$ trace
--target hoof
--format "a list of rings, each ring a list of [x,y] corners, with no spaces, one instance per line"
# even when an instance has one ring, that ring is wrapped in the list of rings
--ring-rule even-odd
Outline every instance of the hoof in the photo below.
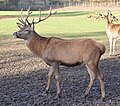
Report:
[[[55,95],[54,100],[56,100],[60,97],[56,96]]]
[[[48,90],[46,93],[46,89],[42,94],[42,96],[43,96],[47,97],[48,95]]]
[[[54,100],[56,100],[60,98],[60,96],[56,95],[54,98]]]
[[[109,54],[109,56],[114,56],[114,54]]]
[[[59,99],[61,96],[59,92],[55,97],[54,100]]]
[[[102,102],[106,99],[102,97],[100,99],[101,103]]]
[[[89,95],[82,94],[84,95],[81,95],[82,98],[85,98]]]
[[[48,94],[49,90],[45,90],[44,93]]]

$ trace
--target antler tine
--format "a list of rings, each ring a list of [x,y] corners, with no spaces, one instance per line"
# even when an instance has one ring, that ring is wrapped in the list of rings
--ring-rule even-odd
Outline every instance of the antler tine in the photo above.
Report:
[[[18,27],[21,29],[24,25],[20,23],[17,23]]]
[[[30,6],[27,10],[28,14],[25,20],[25,22],[28,22],[26,23],[31,24],[28,20],[28,18],[31,14],[33,12],[30,12]]]
[[[39,7],[39,14],[40,12],[39,16],[39,20],[41,20],[41,9]]]
[[[42,21],[46,19],[51,15],[53,14],[51,14],[52,8],[50,5],[50,11],[49,14],[44,18],[40,20]]]
[[[18,18],[18,19],[22,24],[26,24],[25,23],[23,20]]]
[[[41,18],[41,12],[40,10],[39,20],[37,22],[33,22],[33,24],[36,24],[40,22],[45,20],[52,15],[51,11],[52,11],[51,5],[50,7],[50,11],[46,17],[42,19]]]
[[[30,12],[30,6],[27,10],[28,13],[25,19],[23,16],[23,7],[21,10],[21,18],[19,19],[18,17],[18,19],[22,24],[26,25],[26,21],[29,25],[30,24],[28,20],[28,18],[32,12]]]
[[[24,20],[25,20],[23,17],[23,7],[21,10],[21,19],[17,19],[23,24],[26,24]]]
[[[23,24],[17,22],[16,24],[18,25],[25,26]]]
[[[23,17],[23,7],[21,10],[21,19],[25,19]]]
[[[30,12],[30,7],[27,9],[28,15],[26,18],[27,20],[28,18],[32,12]]]

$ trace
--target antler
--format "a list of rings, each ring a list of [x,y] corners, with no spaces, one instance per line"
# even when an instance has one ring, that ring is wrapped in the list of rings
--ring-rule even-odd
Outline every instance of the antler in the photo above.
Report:
[[[21,19],[18,18],[19,21],[23,24],[25,24],[23,17],[23,7],[21,10]],[[19,24],[21,23],[16,23]]]
[[[28,13],[28,14],[25,20],[28,24],[30,24],[28,20],[28,18],[32,12],[30,12],[30,7],[27,9]]]
[[[22,25],[23,26],[23,25],[28,25],[26,24],[26,21],[29,25],[32,25],[33,24],[33,25],[45,20],[49,17],[57,12],[57,11],[53,13],[51,13],[52,9],[50,5],[50,10],[48,14],[45,18],[41,19],[41,10],[39,9],[40,14],[39,14],[39,20],[37,21],[36,22],[34,21],[34,17],[32,23],[29,22],[28,19],[32,12],[30,12],[30,7],[27,9],[28,14],[27,14],[26,18],[23,17],[23,8],[21,9],[21,18],[20,19],[18,19],[21,23],[17,23],[18,24],[18,26],[21,26]],[[21,23],[23,23],[21,24]],[[24,24],[22,25],[22,24]]]
[[[24,20],[23,13],[23,7],[21,10],[21,19],[17,19],[23,24],[26,25],[26,21],[29,25],[30,24],[28,20],[28,18],[32,12],[30,12],[30,6],[27,10],[28,13],[25,19]],[[16,24],[21,24],[19,23],[18,23]]]
[[[52,9],[50,5],[50,10],[48,14],[45,18],[41,19],[41,10],[39,9],[40,14],[39,15],[39,20],[36,22],[32,21],[32,24],[36,24],[47,19],[49,17],[57,12],[57,11],[53,13],[51,13]]]

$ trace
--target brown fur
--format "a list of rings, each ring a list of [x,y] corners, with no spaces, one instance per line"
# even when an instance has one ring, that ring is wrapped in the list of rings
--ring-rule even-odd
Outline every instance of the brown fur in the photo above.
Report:
[[[31,51],[32,52],[39,57],[41,57],[48,65],[52,66],[52,72],[50,69],[48,76],[48,83],[46,89],[47,92],[49,90],[51,75],[52,77],[53,72],[55,73],[55,77],[57,81],[57,88],[58,96],[60,93],[60,87],[59,83],[60,83],[59,69],[59,65],[72,66],[78,65],[82,63],[86,64],[88,71],[90,75],[90,83],[86,91],[86,95],[88,95],[94,80],[97,78],[100,80],[101,87],[101,91],[102,95],[101,98],[103,99],[105,96],[104,85],[104,81],[103,74],[99,71],[98,66],[99,61],[102,54],[104,54],[105,50],[105,46],[102,44],[95,41],[91,39],[84,39],[68,40],[52,37],[48,38],[42,37],[36,33],[34,33],[34,35],[30,38],[27,41],[27,45],[28,47]]]
[[[110,49],[109,55],[114,55],[115,54],[114,51],[115,53],[115,48],[116,40],[119,39],[120,39],[120,24],[115,24],[113,23],[114,17],[111,13],[111,11],[108,11],[107,20],[107,25],[106,32],[108,36],[109,41]]]
[[[88,62],[89,58],[94,57],[97,55],[99,55],[99,57],[105,52],[105,48],[104,45],[101,44],[90,39],[68,40],[66,40],[58,38],[53,37],[49,38],[42,37],[38,35],[35,32],[35,35],[30,38],[27,42],[27,45],[30,50],[36,55],[42,58],[43,60],[48,62],[49,65],[51,62],[52,61],[57,61],[61,63],[59,64],[66,64],[70,65],[78,63]],[[96,51],[99,51],[99,53],[94,52]]]

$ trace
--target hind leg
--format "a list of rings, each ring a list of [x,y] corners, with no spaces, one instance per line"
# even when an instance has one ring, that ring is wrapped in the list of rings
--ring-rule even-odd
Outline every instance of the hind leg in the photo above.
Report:
[[[104,83],[104,79],[103,74],[99,71],[97,75],[98,80],[100,81],[101,91],[101,99],[102,101],[105,97],[105,92]]]
[[[85,96],[88,96],[89,93],[93,84],[96,77],[96,74],[94,70],[91,66],[86,65],[88,72],[90,76],[90,82],[85,92]]]
[[[55,77],[57,84],[56,82],[57,90],[57,97],[60,97],[60,77],[59,73],[60,75],[59,68],[59,63],[56,63],[55,68],[54,66],[54,71]]]
[[[100,82],[101,90],[101,99],[103,100],[105,98],[105,94],[104,81],[103,75],[96,66],[95,68],[94,65],[86,65],[88,70],[88,72],[90,76],[90,82],[85,93],[86,97],[88,95],[92,86],[94,81],[96,78],[97,77]]]

